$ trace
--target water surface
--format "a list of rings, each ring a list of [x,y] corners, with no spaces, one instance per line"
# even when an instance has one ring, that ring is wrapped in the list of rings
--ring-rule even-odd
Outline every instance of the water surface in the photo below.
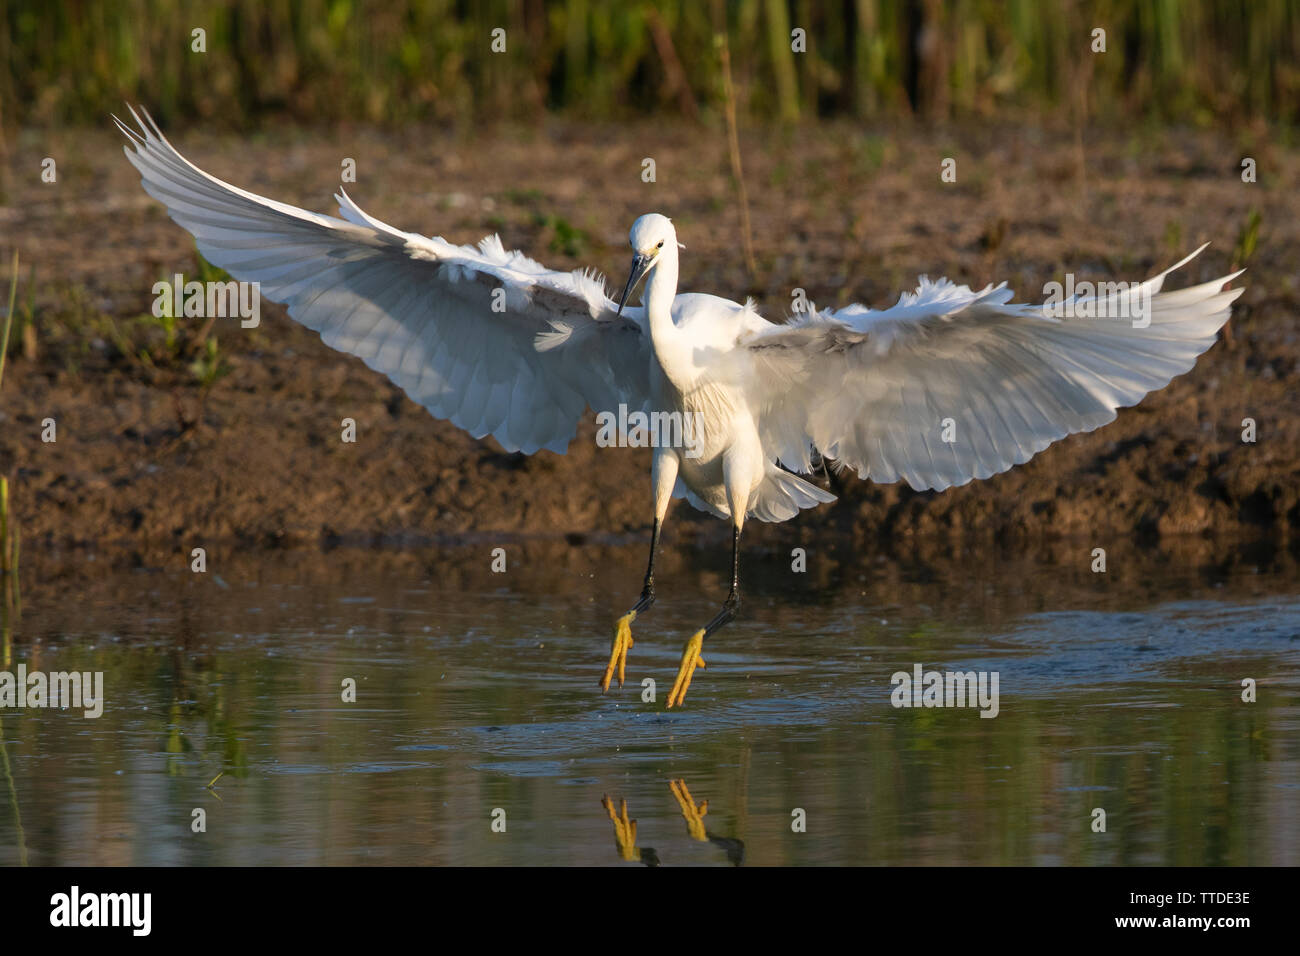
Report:
[[[626,688],[602,697],[595,686],[607,656],[610,623],[639,593],[644,543],[593,544],[505,545],[509,571],[490,573],[490,544],[424,551],[215,554],[208,574],[157,568],[114,569],[75,555],[52,574],[27,573],[20,612],[8,615],[4,668],[103,671],[107,703],[99,720],[72,710],[0,710],[0,864],[353,864],[1300,864],[1300,592],[1293,555],[1274,549],[1229,548],[1227,560],[1207,560],[1127,548],[1104,576],[1089,572],[1087,549],[1032,556],[978,550],[920,560],[812,548],[807,573],[792,573],[787,548],[760,548],[747,556],[743,616],[709,643],[683,710],[663,709],[685,637],[712,615],[725,587],[725,551],[669,548],[659,582],[660,603],[636,623]],[[919,663],[926,669],[998,672],[999,716],[984,720],[975,709],[895,709],[890,675]],[[1258,702],[1242,702],[1242,679],[1258,681]],[[643,678],[656,680],[657,702],[642,702]],[[1106,832],[1092,832],[1095,809],[1105,810]],[[193,832],[194,810],[206,811],[206,832]],[[637,835],[616,824],[624,803]],[[347,679],[356,682],[356,702],[341,700]]]

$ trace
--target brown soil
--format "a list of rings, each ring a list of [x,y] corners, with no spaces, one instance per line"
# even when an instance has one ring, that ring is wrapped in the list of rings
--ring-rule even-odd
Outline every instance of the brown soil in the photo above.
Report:
[[[796,518],[802,533],[838,529],[859,543],[882,536],[928,541],[985,536],[1173,536],[1269,529],[1286,537],[1300,522],[1297,304],[1300,157],[1262,132],[1123,131],[1091,134],[1081,151],[1073,136],[1030,129],[915,131],[823,126],[743,138],[759,276],[746,276],[724,137],[712,129],[652,126],[597,130],[559,125],[461,136],[435,130],[284,131],[248,142],[170,129],[177,147],[206,169],[237,184],[310,209],[332,212],[342,156],[357,159],[359,181],[348,189],[367,211],[402,227],[467,242],[490,232],[559,269],[591,264],[618,278],[626,267],[626,227],[638,213],[656,209],[673,217],[684,242],[683,288],[756,296],[772,319],[784,315],[796,286],[820,305],[889,304],[923,272],[974,284],[1005,279],[1027,300],[1069,268],[1085,279],[1144,279],[1208,239],[1215,243],[1173,285],[1205,280],[1229,270],[1234,241],[1253,206],[1264,221],[1227,342],[1219,342],[1190,372],[1094,434],[1071,437],[1007,474],[936,495],[831,476],[839,503]],[[196,270],[193,242],[141,189],[113,134],[80,130],[21,134],[3,166],[0,235],[35,269],[39,357],[11,357],[0,394],[0,474],[9,475],[26,551],[88,545],[162,557],[207,541],[245,544],[448,540],[480,535],[578,536],[645,532],[649,522],[648,453],[597,447],[589,419],[566,455],[518,456],[433,419],[360,361],[330,350],[268,303],[256,331],[222,319],[216,332],[232,371],[203,395],[183,360],[161,370],[123,359],[92,330],[78,342],[67,304],[122,320],[148,310],[157,278]],[[678,503],[671,521],[675,535],[717,534],[719,524]],[[1257,159],[1260,183],[1240,182],[1241,157]],[[940,161],[957,158],[958,184],[940,183]],[[58,184],[40,183],[41,159],[59,162]],[[359,424],[356,445],[338,440],[345,416]],[[57,419],[58,442],[42,444],[39,423]],[[655,158],[658,184],[640,181],[643,157]],[[1258,442],[1240,440],[1245,417],[1258,422]],[[61,335],[46,334],[46,316],[59,317]]]

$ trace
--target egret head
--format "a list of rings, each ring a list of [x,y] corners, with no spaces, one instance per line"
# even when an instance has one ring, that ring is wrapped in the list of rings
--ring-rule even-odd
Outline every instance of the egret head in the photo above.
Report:
[[[661,262],[666,251],[675,256],[678,245],[674,227],[667,217],[655,212],[638,217],[630,230],[629,241],[634,253],[630,274],[619,304],[620,315],[628,298],[640,280]]]

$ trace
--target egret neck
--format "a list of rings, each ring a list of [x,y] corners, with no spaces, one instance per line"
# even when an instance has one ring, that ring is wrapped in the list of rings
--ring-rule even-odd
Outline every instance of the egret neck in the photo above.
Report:
[[[676,241],[666,242],[657,256],[647,282],[645,299],[646,313],[654,352],[666,376],[679,392],[688,392],[696,374],[690,344],[675,324],[672,314],[672,305],[676,297],[679,271],[679,256]]]

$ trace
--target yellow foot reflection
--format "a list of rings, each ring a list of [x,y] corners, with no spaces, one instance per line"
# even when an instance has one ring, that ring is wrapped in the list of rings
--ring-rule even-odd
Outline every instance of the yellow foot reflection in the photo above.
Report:
[[[607,796],[602,796],[602,803],[614,825],[616,841],[621,859],[628,861],[637,861],[641,859],[641,851],[636,847],[637,821],[629,819],[626,799],[620,801],[620,812],[616,814],[613,803]]]
[[[637,616],[637,611],[631,611],[616,621],[610,659],[600,684],[603,693],[607,691],[616,669],[620,688],[623,687],[627,654],[633,643],[630,626]]]
[[[703,818],[707,814],[708,800],[696,805],[683,779],[670,781],[670,789],[677,800],[681,809],[682,815],[687,824],[689,834],[693,839],[703,842],[708,841]]]
[[[691,682],[696,666],[707,667],[700,653],[706,629],[700,629],[689,639],[684,648],[677,677],[667,702],[667,707],[671,708],[682,703]]]

